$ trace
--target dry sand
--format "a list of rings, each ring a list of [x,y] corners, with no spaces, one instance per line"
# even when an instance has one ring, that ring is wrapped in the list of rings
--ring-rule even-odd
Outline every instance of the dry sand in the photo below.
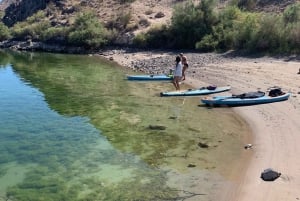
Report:
[[[217,63],[213,63],[199,66],[196,61],[190,61],[190,66],[188,70],[186,83],[196,87],[203,86],[203,84],[232,85],[231,93],[235,94],[258,90],[265,91],[270,87],[275,86],[281,87],[283,91],[288,92],[292,94],[288,101],[269,104],[232,108],[235,112],[247,121],[251,128],[253,135],[253,141],[249,142],[253,145],[251,157],[247,167],[242,168],[240,172],[236,172],[237,177],[232,177],[233,188],[225,190],[221,200],[228,201],[285,201],[300,200],[300,74],[297,74],[300,67],[300,60],[288,61],[268,57],[256,58],[228,57]],[[131,53],[123,53],[106,56],[111,57],[121,65],[130,67],[132,61],[151,58],[160,57],[167,55],[174,55],[174,53],[162,52],[141,52]],[[263,181],[260,177],[261,172],[266,168],[271,168],[282,173],[281,177],[272,182]],[[191,58],[193,53],[187,53],[186,56]]]

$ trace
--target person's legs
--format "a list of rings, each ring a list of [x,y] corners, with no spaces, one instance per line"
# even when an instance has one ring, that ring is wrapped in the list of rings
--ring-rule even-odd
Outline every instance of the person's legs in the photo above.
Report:
[[[176,90],[180,90],[180,86],[179,83],[181,79],[181,77],[176,77],[176,87],[177,85]]]
[[[172,82],[173,82],[173,86],[174,85],[176,90],[180,90],[179,81],[181,78],[177,76],[175,76]]]
[[[185,79],[185,72],[188,67],[186,64],[183,66],[182,75],[182,81],[186,80]]]
[[[173,84],[176,90],[177,90],[177,87],[175,77],[174,77],[172,81]]]

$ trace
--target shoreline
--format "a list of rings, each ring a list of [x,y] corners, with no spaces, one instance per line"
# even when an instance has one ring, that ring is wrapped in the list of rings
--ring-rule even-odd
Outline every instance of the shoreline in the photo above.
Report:
[[[288,101],[262,105],[241,107],[232,108],[234,112],[248,123],[252,132],[248,143],[253,144],[253,149],[249,150],[242,159],[238,168],[241,172],[233,173],[231,180],[232,185],[227,186],[220,193],[223,201],[254,201],[295,200],[300,200],[300,168],[298,168],[300,164],[300,148],[297,143],[300,139],[299,131],[300,127],[299,121],[300,117],[300,74],[298,74],[300,63],[297,59],[292,59],[284,57],[278,59],[269,57],[249,58],[213,53],[208,53],[204,54],[187,52],[186,55],[190,64],[186,74],[187,78],[184,82],[192,87],[196,87],[213,84],[221,85],[228,84],[232,86],[230,93],[235,94],[258,90],[267,91],[269,87],[280,86],[284,92],[288,92],[293,93]],[[160,73],[167,72],[172,65],[175,57],[179,52],[149,51],[130,51],[111,50],[100,54],[100,55],[121,65],[136,71],[147,73]],[[282,173],[280,177],[273,182],[265,182],[260,177],[261,172],[266,168],[271,168]]]

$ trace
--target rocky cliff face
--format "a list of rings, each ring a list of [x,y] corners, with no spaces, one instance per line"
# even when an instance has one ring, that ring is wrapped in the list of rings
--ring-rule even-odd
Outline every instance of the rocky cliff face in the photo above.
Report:
[[[12,1],[7,0],[3,0],[2,4],[6,3],[2,7],[6,7],[5,12],[5,14],[2,20],[5,25],[9,27],[13,26],[16,22],[25,20],[28,17],[32,15],[39,10],[45,9],[47,5],[50,1],[56,2],[60,2],[57,0],[10,0]]]
[[[0,11],[4,11],[13,1],[14,0],[2,0],[0,3]]]

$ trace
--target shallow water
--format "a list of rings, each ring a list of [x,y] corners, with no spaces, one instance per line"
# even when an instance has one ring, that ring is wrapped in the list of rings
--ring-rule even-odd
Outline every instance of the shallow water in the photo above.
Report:
[[[226,180],[226,175],[231,169],[228,163],[233,163],[240,157],[243,138],[247,131],[245,124],[228,109],[209,109],[199,106],[199,98],[159,98],[159,92],[174,89],[170,83],[129,82],[125,78],[126,71],[115,64],[93,56],[35,53],[18,53],[1,51],[0,57],[0,199],[25,200],[167,200],[179,200],[183,190],[192,189],[204,180],[208,183],[201,189],[208,192],[216,178]],[[207,200],[210,195],[207,193],[196,200]],[[162,129],[150,129],[157,126]],[[189,163],[196,167],[189,168]],[[207,147],[202,148],[199,143]]]

